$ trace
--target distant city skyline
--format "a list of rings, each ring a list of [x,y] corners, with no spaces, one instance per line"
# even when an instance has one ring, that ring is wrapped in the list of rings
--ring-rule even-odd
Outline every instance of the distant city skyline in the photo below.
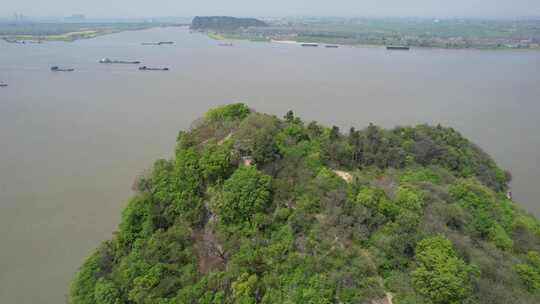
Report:
[[[20,0],[16,1],[6,1],[0,8],[0,17],[12,17],[16,14],[35,17],[66,17],[76,14],[83,14],[90,18],[172,16],[184,17],[199,15],[221,15],[244,16],[329,16],[352,17],[356,16],[375,17],[516,17],[532,16],[540,17],[540,0],[456,0],[452,1],[438,0],[416,0],[412,1],[394,0],[340,0],[331,2],[320,0],[277,0],[265,2],[259,2],[244,0],[219,1],[215,0],[201,0],[189,2],[181,2],[174,0],[161,0],[149,2],[122,0],[112,1],[98,0],[90,1],[54,0],[45,1],[29,0]]]

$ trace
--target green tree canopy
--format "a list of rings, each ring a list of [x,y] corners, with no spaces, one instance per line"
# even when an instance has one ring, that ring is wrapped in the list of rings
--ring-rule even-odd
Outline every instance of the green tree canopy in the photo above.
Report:
[[[430,300],[435,304],[455,304],[462,303],[469,296],[472,289],[471,276],[474,272],[474,267],[468,265],[461,259],[457,257],[450,241],[442,235],[426,238],[418,243],[416,249],[416,260],[419,266],[412,272],[413,283],[418,292]]]
[[[236,170],[231,177],[224,182],[221,194],[217,196],[212,205],[220,219],[225,223],[234,224],[250,222],[256,214],[264,211],[269,206],[271,199],[271,177],[259,171],[255,167],[245,166]]]

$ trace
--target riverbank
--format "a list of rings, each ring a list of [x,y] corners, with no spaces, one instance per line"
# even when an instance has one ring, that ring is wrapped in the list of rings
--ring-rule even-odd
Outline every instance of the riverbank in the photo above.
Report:
[[[204,33],[210,38],[219,41],[232,40],[258,42],[278,42],[285,41],[291,44],[313,43],[323,45],[336,45],[356,47],[383,47],[389,45],[388,43],[373,41],[360,42],[353,39],[347,39],[340,37],[315,37],[298,35],[282,36],[269,36],[247,32],[223,32],[219,33],[213,32]],[[487,45],[457,45],[435,44],[412,44],[402,43],[412,48],[458,50],[465,50],[469,49],[476,50],[505,51],[503,50],[524,51],[540,51],[540,45],[534,44],[524,46],[507,44],[495,45],[491,46]]]
[[[91,39],[100,36],[128,31],[132,31],[141,30],[158,27],[163,27],[174,26],[173,24],[163,23],[83,23],[79,24],[63,23],[42,23],[20,24],[0,24],[0,38],[10,43],[16,43],[25,44],[26,42],[33,43],[38,42],[59,41],[70,42],[83,39]]]
[[[6,36],[2,37],[5,41],[12,43],[23,43],[26,41],[38,42],[47,41],[62,41],[69,42],[81,39],[89,39],[97,37],[99,35],[109,34],[115,32],[110,32],[106,33],[93,30],[89,30],[85,31],[69,32],[63,34],[57,35],[26,35]]]
[[[245,36],[241,34],[227,33],[206,32],[202,32],[204,33],[210,38],[217,41],[229,41],[234,40],[241,41],[262,42],[270,42],[273,40],[269,37],[261,37]]]
[[[269,25],[265,27],[249,27],[233,30],[222,28],[213,30],[214,34],[230,39],[255,41],[288,40],[299,42],[308,41],[312,43],[358,46],[373,45],[383,46],[390,45],[405,45],[415,48],[502,50],[540,50],[540,20],[536,19],[471,19],[389,18],[338,18],[322,17],[318,18],[298,17],[286,17],[263,20]]]

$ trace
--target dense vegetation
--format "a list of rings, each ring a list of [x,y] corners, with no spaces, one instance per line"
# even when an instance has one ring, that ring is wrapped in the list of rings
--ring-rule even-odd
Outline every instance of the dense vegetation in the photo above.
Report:
[[[510,175],[499,169],[491,158],[453,129],[423,125],[385,130],[371,124],[364,130],[351,129],[344,135],[338,127],[326,128],[315,122],[306,123],[289,111],[283,119],[249,110],[244,104],[233,104],[211,110],[188,131],[179,132],[174,159],[156,161],[151,173],[137,179],[134,186],[137,192],[123,212],[121,223],[112,240],[104,242],[83,264],[72,283],[69,301],[74,304],[169,303],[378,303],[386,297],[399,304],[516,303],[540,303],[540,222],[516,206],[506,195]]]
[[[200,17],[196,16],[192,22],[191,29],[198,30],[234,30],[242,28],[253,27],[264,27],[268,25],[264,22],[254,18],[239,18],[224,16],[220,16]]]

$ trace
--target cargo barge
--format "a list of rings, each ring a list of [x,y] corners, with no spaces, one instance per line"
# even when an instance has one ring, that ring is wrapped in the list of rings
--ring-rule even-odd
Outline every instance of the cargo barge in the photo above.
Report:
[[[116,60],[112,60],[108,58],[104,58],[100,60],[99,59],[99,63],[110,64],[139,64],[142,62],[138,61],[128,61]]]
[[[142,43],[142,45],[170,45],[174,44],[174,42],[170,41],[165,41],[163,42],[154,42],[146,43]]]
[[[51,71],[56,72],[71,72],[75,70],[72,68],[61,68],[57,66],[52,66],[50,69]]]
[[[410,50],[410,47],[408,46],[386,46],[386,49],[389,50]]]

